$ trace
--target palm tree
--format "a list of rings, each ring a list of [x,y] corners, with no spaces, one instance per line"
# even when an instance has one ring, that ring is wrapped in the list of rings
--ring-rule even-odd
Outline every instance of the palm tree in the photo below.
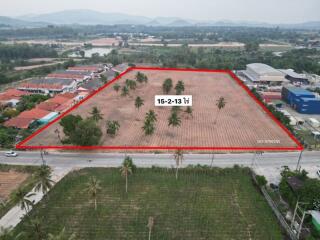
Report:
[[[49,166],[45,165],[43,165],[36,171],[35,176],[35,178],[37,182],[35,188],[36,191],[41,191],[45,195],[52,187],[55,181],[51,180],[51,175],[52,171]]]
[[[103,119],[102,115],[103,116],[100,111],[97,107],[93,107],[91,113],[90,111],[91,117],[95,122],[97,122],[102,119]]]
[[[150,216],[148,219],[148,225],[147,226],[149,230],[148,239],[149,240],[151,240],[151,236],[152,230],[154,226],[154,218]]]
[[[175,86],[176,94],[179,95],[185,90],[184,84],[183,81],[178,81],[177,85]]]
[[[136,89],[136,81],[128,79],[126,81],[126,86],[132,90]]]
[[[134,169],[135,169],[135,165],[134,165],[131,157],[127,156],[124,160],[120,169],[121,175],[125,177],[126,181],[126,187],[125,185],[126,193],[128,192],[128,176],[133,173]]]
[[[178,112],[172,112],[171,115],[168,120],[169,123],[167,124],[170,126],[176,127],[181,125],[181,120],[177,113]]]
[[[19,188],[14,194],[13,198],[13,202],[17,202],[20,206],[21,210],[23,210],[27,213],[29,210],[32,205],[33,207],[34,201],[35,200],[30,200],[30,196],[31,197],[35,195],[35,193],[29,193],[25,190],[21,188]]]
[[[97,195],[98,193],[101,189],[100,185],[100,181],[98,180],[93,176],[94,177],[90,177],[89,181],[86,185],[86,189],[85,190],[90,196],[90,197],[94,199],[94,202],[95,210],[97,210]]]
[[[56,133],[60,142],[62,141],[61,139],[60,132],[60,131],[57,127],[54,132]]]
[[[186,113],[192,116],[193,110],[191,106],[188,106],[185,111]]]
[[[149,110],[148,114],[147,112],[146,115],[146,119],[150,120],[152,122],[156,122],[157,120],[157,115],[153,110]]]
[[[140,72],[139,71],[136,75],[136,79],[139,83],[143,83],[143,82],[147,83],[148,79],[146,75]]]
[[[118,121],[107,121],[107,129],[106,133],[112,136],[115,136],[120,127],[120,125]]]
[[[58,235],[54,235],[50,233],[49,232],[48,239],[49,240],[74,240],[76,239],[76,235],[74,233],[69,236],[67,236],[65,229],[66,228],[63,228],[60,233],[56,234]]]
[[[216,124],[219,114],[222,108],[223,110],[224,106],[225,108],[226,102],[224,97],[220,97],[217,101],[216,105],[218,108],[218,112],[215,119],[214,124]]]
[[[115,84],[113,87],[113,88],[117,93],[119,91],[121,87],[120,86],[119,84]]]
[[[140,107],[144,105],[144,100],[140,97],[138,96],[135,100],[135,107],[139,110]]]
[[[35,217],[37,218],[32,219],[28,222],[27,222],[26,226],[29,230],[26,232],[30,233],[31,236],[27,239],[32,239],[41,240],[45,239],[45,236],[46,234],[43,228],[42,222],[39,218]]]
[[[150,120],[146,118],[144,122],[144,126],[142,128],[144,131],[145,135],[152,135],[154,133],[155,129],[154,122],[153,122]]]
[[[164,82],[162,86],[163,90],[164,93],[168,94],[172,88],[173,86],[172,80],[171,78],[167,78]]]
[[[178,179],[178,173],[179,167],[182,163],[184,157],[183,155],[183,151],[180,149],[176,150],[176,151],[174,155],[174,158],[176,162],[176,179]]]
[[[121,96],[127,96],[129,94],[129,90],[127,86],[124,86],[122,87]]]

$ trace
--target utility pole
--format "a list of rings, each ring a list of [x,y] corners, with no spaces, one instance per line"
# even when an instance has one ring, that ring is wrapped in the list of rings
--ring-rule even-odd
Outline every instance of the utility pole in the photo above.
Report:
[[[296,171],[300,171],[300,162],[302,158],[303,150],[301,150],[299,156],[296,168]]]
[[[42,165],[46,165],[46,163],[44,159],[44,155],[43,150],[44,149],[40,148],[40,155],[42,160]],[[42,144],[40,144],[40,146],[41,148]]]
[[[214,153],[212,153],[212,155],[210,167],[212,168],[213,166],[214,157]]]

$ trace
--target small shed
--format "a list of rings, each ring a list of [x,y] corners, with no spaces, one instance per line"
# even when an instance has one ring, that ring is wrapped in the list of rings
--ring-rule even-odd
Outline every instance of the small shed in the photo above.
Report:
[[[294,176],[293,177],[289,177],[287,180],[287,182],[290,187],[295,194],[299,189],[301,189],[302,188],[304,184],[303,181],[298,178],[299,177]]]

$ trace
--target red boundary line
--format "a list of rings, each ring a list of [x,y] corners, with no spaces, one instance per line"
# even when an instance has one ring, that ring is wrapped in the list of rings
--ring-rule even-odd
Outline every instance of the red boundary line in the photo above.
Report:
[[[302,145],[294,136],[268,109],[250,90],[231,70],[221,70],[199,69],[166,68],[152,67],[130,67],[124,72],[91,94],[87,97],[76,104],[69,109],[51,122],[44,126],[28,137],[16,145],[16,149],[57,149],[80,150],[94,150],[98,149],[121,150],[174,150],[178,149],[187,150],[219,150],[244,151],[242,150],[251,151],[279,151],[302,150],[304,149]],[[247,93],[271,118],[297,145],[297,147],[197,147],[187,146],[181,147],[169,146],[165,147],[159,146],[22,146],[26,143],[31,139],[49,127],[85,102],[131,71],[133,70],[152,70],[165,71],[200,72],[226,73],[242,87]]]

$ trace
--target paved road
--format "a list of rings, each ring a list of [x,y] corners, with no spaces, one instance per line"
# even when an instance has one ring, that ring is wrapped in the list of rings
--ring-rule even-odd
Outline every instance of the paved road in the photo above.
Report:
[[[115,153],[101,153],[79,152],[50,152],[49,155],[43,156],[47,164],[57,169],[72,168],[95,167],[118,167],[122,162],[125,154]],[[282,152],[278,153],[265,153],[262,155],[257,155],[255,159],[254,167],[258,173],[266,176],[271,181],[276,181],[279,177],[281,166],[288,166],[293,169],[296,168],[299,152]],[[171,154],[149,154],[138,153],[134,154],[129,154],[133,159],[136,165],[140,167],[150,167],[154,165],[165,167],[172,167],[175,163]],[[231,167],[236,164],[244,166],[252,166],[254,157],[253,153],[242,153],[240,154],[215,154],[214,156],[213,165],[220,167]],[[20,152],[19,156],[15,158],[11,158],[5,157],[3,152],[0,152],[0,163],[31,165],[40,165],[42,162],[39,152]],[[320,169],[320,152],[313,151],[315,152],[303,152],[301,163],[302,168],[307,170],[312,177],[316,177],[316,173],[317,169]],[[182,166],[201,164],[202,165],[211,165],[212,154],[185,154],[185,159]]]

